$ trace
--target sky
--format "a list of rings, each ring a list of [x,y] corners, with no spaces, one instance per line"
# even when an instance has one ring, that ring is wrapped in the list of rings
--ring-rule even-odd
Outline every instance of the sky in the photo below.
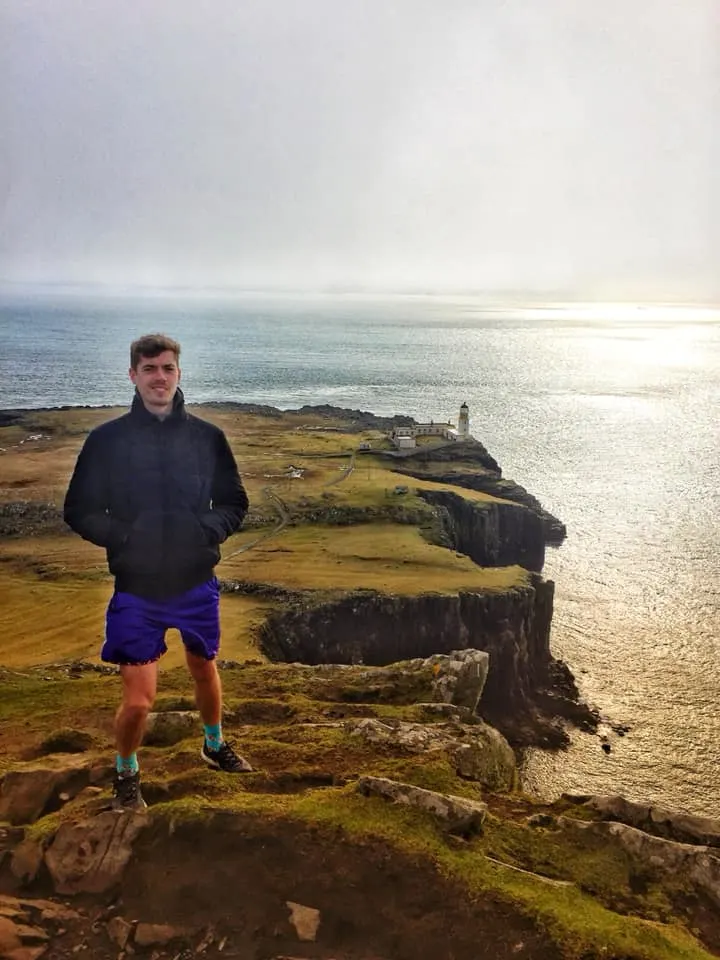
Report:
[[[341,0],[151,0],[0,0],[0,281],[315,290],[469,291],[489,296],[564,297],[582,299],[720,302],[720,0]]]

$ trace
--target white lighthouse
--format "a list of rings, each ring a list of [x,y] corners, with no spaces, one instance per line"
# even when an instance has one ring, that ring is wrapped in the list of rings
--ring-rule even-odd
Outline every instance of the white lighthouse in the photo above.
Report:
[[[458,420],[458,441],[466,440],[470,438],[469,427],[469,410],[467,404],[463,402],[460,408]]]

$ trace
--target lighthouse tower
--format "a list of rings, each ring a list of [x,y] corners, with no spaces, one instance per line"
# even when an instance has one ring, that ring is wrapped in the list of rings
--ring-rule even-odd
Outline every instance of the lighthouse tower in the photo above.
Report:
[[[469,410],[467,404],[463,402],[460,409],[458,420],[458,440],[466,440],[470,438],[469,427]]]

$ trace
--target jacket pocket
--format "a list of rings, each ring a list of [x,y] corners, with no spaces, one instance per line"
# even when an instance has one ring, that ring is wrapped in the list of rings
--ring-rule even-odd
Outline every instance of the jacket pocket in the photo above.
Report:
[[[194,570],[212,566],[217,562],[217,549],[211,544],[208,534],[202,526],[197,515],[188,510],[172,512],[165,515],[166,544],[168,552],[168,563],[180,570]]]
[[[130,527],[129,534],[120,548],[114,551],[110,559],[110,571],[115,574],[131,574],[145,575],[157,573],[162,567],[164,554],[163,543],[163,515],[159,512],[146,512],[139,515]]]
[[[112,557],[110,565],[111,572],[117,575],[148,576],[155,577],[162,574],[182,576],[193,571],[214,567],[219,558],[219,551],[211,543],[197,516],[188,510],[166,512],[156,511],[141,514],[132,525],[129,536],[122,548]]]

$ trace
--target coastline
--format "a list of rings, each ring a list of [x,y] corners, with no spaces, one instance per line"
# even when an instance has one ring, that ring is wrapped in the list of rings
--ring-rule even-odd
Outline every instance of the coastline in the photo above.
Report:
[[[530,743],[556,749],[567,741],[566,724],[595,731],[599,717],[582,703],[571,672],[549,650],[554,587],[541,573],[548,534],[545,517],[529,505],[449,480],[448,470],[461,481],[477,475],[507,491],[499,467],[477,441],[439,448],[424,447],[411,475],[403,458],[401,473],[384,434],[399,418],[377,418],[366,412],[304,407],[295,412],[227,404],[196,406],[226,429],[251,491],[253,507],[248,528],[232,539],[221,564],[225,654],[222,663],[229,728],[241,735],[260,771],[230,795],[216,779],[192,772],[196,750],[188,731],[193,719],[176,653],[169,653],[158,706],[160,730],[144,752],[151,809],[147,835],[139,831],[128,873],[112,880],[122,886],[127,917],[152,921],[130,890],[157,867],[168,824],[185,823],[193,843],[230,844],[225,826],[245,837],[264,839],[271,823],[291,848],[311,836],[325,858],[340,834],[361,863],[370,843],[383,843],[397,862],[408,852],[407,877],[418,875],[430,849],[432,863],[447,862],[456,902],[499,897],[532,929],[538,957],[593,957],[597,944],[610,943],[618,956],[650,960],[708,957],[700,943],[720,946],[711,917],[716,893],[713,849],[720,844],[720,826],[656,809],[610,806],[586,795],[539,802],[517,790],[516,754]],[[114,408],[10,411],[2,436],[18,441],[0,457],[5,492],[25,497],[27,526],[17,499],[5,499],[0,516],[15,511],[16,528],[0,537],[0,576],[16,634],[0,655],[5,720],[0,735],[0,816],[13,824],[0,870],[0,891],[43,890],[49,874],[59,894],[83,889],[84,868],[64,881],[63,856],[78,864],[74,837],[101,829],[112,707],[107,695],[114,678],[91,651],[111,585],[97,550],[61,530],[57,502],[84,435]],[[688,878],[680,891],[658,863],[658,842],[673,864],[681,857]],[[43,779],[32,812],[21,805],[30,777]],[[430,803],[434,814],[401,811],[405,803]],[[465,929],[460,920],[453,947],[459,957]],[[653,877],[645,893],[636,890],[637,875]],[[264,890],[257,908],[264,918],[270,899]],[[340,906],[325,898],[322,907],[329,918]],[[439,809],[454,811],[441,827],[435,821]],[[167,901],[167,915],[179,923],[176,903]],[[442,896],[440,877],[423,881]],[[477,933],[474,913],[466,935]]]

